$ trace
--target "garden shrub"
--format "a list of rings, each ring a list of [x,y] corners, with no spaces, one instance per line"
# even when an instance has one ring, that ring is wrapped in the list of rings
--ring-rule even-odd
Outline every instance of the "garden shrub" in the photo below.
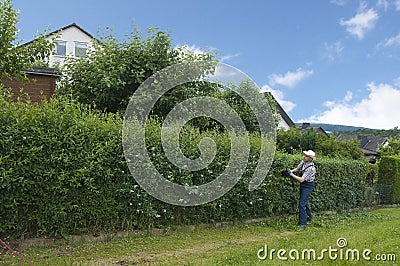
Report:
[[[0,225],[0,231],[9,231],[17,235],[30,234],[59,234],[114,227],[115,218],[119,213],[119,205],[115,196],[115,192],[128,176],[122,172],[126,169],[120,146],[120,133],[121,121],[115,117],[91,110],[80,104],[54,100],[44,102],[40,105],[9,102],[1,97],[0,102],[0,131],[2,135],[0,143],[0,167],[1,171],[0,182],[0,213],[3,221]]]
[[[174,224],[193,224],[232,221],[296,212],[299,188],[290,178],[281,176],[281,170],[295,167],[302,159],[301,154],[293,155],[277,152],[271,168],[262,184],[253,192],[248,191],[248,185],[256,165],[260,149],[260,137],[255,133],[249,135],[251,150],[246,170],[239,182],[225,195],[214,201],[200,206],[186,207],[170,205],[153,198],[144,191],[130,174],[124,157],[121,140],[122,128],[122,119],[116,115],[105,114],[71,101],[52,99],[39,105],[12,102],[3,95],[0,99],[0,203],[0,237],[13,237],[76,234],[103,231],[123,230],[137,228],[144,229],[156,226],[170,226]],[[216,178],[226,167],[229,157],[231,143],[227,134],[212,130],[203,132],[190,126],[185,126],[181,133],[181,146],[185,155],[195,158],[199,155],[197,144],[205,136],[213,138],[218,148],[215,160],[205,169],[194,172],[184,171],[169,163],[162,149],[160,138],[160,127],[155,120],[149,120],[146,132],[146,144],[151,151],[150,156],[157,168],[164,176],[182,184],[202,184]],[[364,191],[365,166],[363,161],[321,158],[316,159],[317,173],[317,183],[310,202],[314,211],[331,210],[343,210],[362,206]]]
[[[375,191],[377,199],[377,203],[380,204],[391,204],[392,200],[392,187],[394,186],[390,185],[376,184],[373,186],[373,190]]]
[[[379,178],[378,180],[379,184],[384,185],[392,186],[391,191],[391,203],[400,203],[400,156],[382,156],[382,158],[380,159],[378,172]]]

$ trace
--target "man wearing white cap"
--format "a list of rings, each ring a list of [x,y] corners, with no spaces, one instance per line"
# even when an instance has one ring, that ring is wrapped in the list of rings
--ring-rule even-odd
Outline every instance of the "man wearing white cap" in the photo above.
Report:
[[[308,199],[314,187],[314,183],[316,175],[316,168],[313,161],[315,160],[315,152],[311,150],[303,151],[304,155],[303,159],[298,166],[290,171],[290,176],[294,179],[300,182],[300,186],[299,211],[299,225],[306,228],[307,222],[311,222],[312,216],[310,208],[308,203]],[[295,175],[296,172],[300,172],[303,174],[300,176]]]

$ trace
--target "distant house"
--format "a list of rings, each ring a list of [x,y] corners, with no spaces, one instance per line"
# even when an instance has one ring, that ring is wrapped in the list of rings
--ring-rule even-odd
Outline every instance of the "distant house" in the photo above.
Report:
[[[71,24],[49,33],[45,38],[51,41],[54,37],[56,43],[54,53],[47,59],[51,68],[43,67],[35,67],[24,69],[22,71],[25,75],[27,79],[5,78],[1,81],[6,88],[11,88],[14,94],[13,99],[16,100],[19,96],[21,88],[24,94],[28,94],[32,102],[40,102],[43,97],[48,99],[55,94],[56,83],[61,74],[58,70],[52,67],[58,65],[63,65],[66,57],[81,57],[86,55],[87,51],[93,47],[94,37],[75,23]],[[20,45],[23,46],[31,44],[34,40]]]
[[[282,107],[272,94],[269,92],[263,92],[265,96],[273,97],[271,98],[275,101],[277,112],[278,112],[280,116],[280,120],[278,125],[278,129],[282,129],[287,130],[292,127],[295,127],[295,124]]]
[[[54,66],[57,64],[63,65],[66,57],[68,56],[77,57],[81,57],[86,55],[87,51],[93,47],[93,42],[95,39],[92,35],[82,28],[75,23],[73,23],[66,26],[56,30],[52,32],[47,35],[46,39],[51,40],[55,38],[56,45],[55,47],[54,54],[50,56],[49,61],[49,66]],[[32,41],[22,44],[23,45],[28,45],[34,41],[33,39]]]
[[[9,78],[5,78],[1,81],[5,88],[10,88],[13,93],[13,99],[15,102],[20,95],[21,88],[23,89],[23,93],[21,96],[21,100],[26,101],[26,95],[29,95],[30,101],[33,102],[40,102],[44,98],[50,99],[54,95],[56,87],[56,83],[61,74],[57,69],[51,68],[34,67],[22,70],[26,77],[26,79]]]
[[[365,158],[369,159],[370,163],[375,163],[377,157],[380,157],[380,153],[377,151],[379,147],[382,147],[388,145],[388,138],[386,137],[372,136],[361,135],[347,134],[341,134],[336,138],[342,140],[349,141],[348,140],[357,138],[360,142],[360,149],[363,153]]]
[[[303,134],[305,132],[308,130],[310,130],[312,129],[318,133],[319,133],[329,138],[329,134],[320,126],[311,126],[311,124],[306,122],[303,122],[300,128],[299,128]]]

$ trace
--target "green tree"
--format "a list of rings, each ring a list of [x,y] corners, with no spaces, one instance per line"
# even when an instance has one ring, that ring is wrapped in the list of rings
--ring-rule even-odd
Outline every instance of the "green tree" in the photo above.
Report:
[[[278,149],[287,153],[295,153],[299,151],[312,149],[316,151],[318,148],[318,144],[323,137],[322,135],[318,134],[315,130],[311,129],[306,131],[302,133],[299,129],[295,128],[291,128],[288,130],[278,130],[277,139],[277,147]]]
[[[323,138],[318,132],[313,129],[310,129],[301,134],[300,142],[300,146],[302,150],[316,150],[317,148],[317,143],[318,139]]]
[[[158,29],[148,29],[147,36],[143,36],[141,32],[136,28],[123,40],[118,40],[113,32],[109,29],[102,33],[98,41],[94,41],[94,49],[88,52],[87,57],[73,58],[69,58],[66,63],[64,74],[65,77],[57,91],[61,94],[71,95],[80,102],[92,105],[99,109],[112,112],[124,111],[128,104],[130,98],[139,86],[150,76],[160,70],[177,63],[198,60],[214,60],[212,55],[209,53],[200,54],[188,53],[181,49],[173,47],[169,34]],[[169,92],[164,99],[163,107],[155,107],[155,114],[164,108],[168,108],[176,99],[180,99],[188,93],[187,87],[181,86],[179,89]]]
[[[354,159],[360,159],[364,156],[360,149],[360,141],[356,138],[352,139],[348,141],[342,140],[338,140],[334,135],[330,135],[329,138],[324,137],[320,137],[317,139],[316,148],[317,152],[325,156],[335,157],[339,156]]]
[[[220,93],[216,97],[221,99],[232,107],[240,117],[246,127],[247,131],[252,132],[260,132],[260,127],[259,122],[256,115],[244,98],[250,99],[254,99],[253,106],[258,106],[261,111],[262,105],[267,104],[270,108],[270,117],[267,117],[267,119],[271,125],[270,126],[276,128],[279,123],[280,116],[279,115],[276,106],[276,102],[270,93],[266,93],[262,94],[262,97],[253,97],[260,94],[260,89],[255,85],[253,81],[244,79],[236,84],[231,84],[224,87],[220,89]],[[258,102],[258,99],[262,99],[262,102]]]
[[[300,143],[301,135],[301,131],[296,128],[292,127],[287,130],[281,129],[280,128],[277,132],[277,141],[276,145],[277,149],[283,152],[287,153],[292,154],[296,151],[297,151],[301,149]]]
[[[22,42],[18,37],[18,30],[16,26],[19,19],[19,11],[14,9],[13,8],[12,0],[6,0],[1,2],[0,3],[0,78],[9,77],[21,77],[22,75],[21,71],[22,69],[30,66],[36,62],[45,60],[52,53],[53,45],[51,41],[44,38],[45,34],[39,34],[31,44],[27,45],[19,46]]]
[[[272,115],[275,121],[274,120],[276,129],[277,128],[282,118],[281,117],[277,107],[278,103],[271,93],[269,92],[264,92],[265,97],[267,98],[267,102],[268,102],[272,112]]]
[[[400,155],[400,139],[398,138],[389,138],[388,143],[389,143],[387,146],[381,147],[377,150],[382,153],[382,155],[388,156],[397,155],[397,156]]]
[[[341,140],[337,140],[334,135],[329,136],[328,138],[312,129],[308,130],[303,133],[298,128],[291,128],[288,130],[278,130],[277,135],[277,149],[284,152],[292,154],[300,152],[304,150],[313,149],[319,156],[338,157],[342,157],[354,159],[361,159],[363,155],[359,148],[360,147],[360,143],[358,139],[354,139],[347,141]]]

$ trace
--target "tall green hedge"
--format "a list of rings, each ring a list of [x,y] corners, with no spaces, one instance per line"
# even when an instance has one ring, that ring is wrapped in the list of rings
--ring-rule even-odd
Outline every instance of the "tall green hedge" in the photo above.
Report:
[[[75,234],[99,231],[106,231],[159,226],[169,226],[173,224],[190,224],[240,220],[296,212],[299,186],[289,178],[280,176],[282,170],[296,166],[303,157],[277,153],[271,168],[265,180],[259,188],[252,192],[248,192],[248,184],[257,163],[260,141],[256,134],[250,136],[251,150],[248,166],[245,173],[235,187],[222,197],[210,203],[194,207],[178,207],[161,202],[150,196],[139,186],[129,172],[124,158],[121,141],[122,120],[118,117],[103,114],[76,103],[53,99],[38,105],[11,102],[4,97],[0,97],[0,237],[12,237]],[[316,188],[310,201],[313,209],[317,211],[328,210],[343,210],[361,206],[363,199],[365,170],[364,163],[360,161],[318,158],[316,162],[318,173]],[[193,173],[180,170],[168,162],[162,151],[158,125],[150,120],[146,137],[154,164],[160,172],[180,183],[204,183],[216,177],[223,169],[229,159],[230,145],[228,135],[212,131],[204,132],[188,127],[182,132],[181,138],[183,150],[189,156],[198,156],[197,142],[205,136],[213,137],[219,148],[215,160],[208,168]]]
[[[392,186],[391,193],[391,203],[400,203],[400,156],[382,156],[379,163],[378,175],[379,177],[378,182],[382,185],[388,185]]]
[[[121,155],[119,130],[121,123],[120,119],[90,110],[81,105],[53,100],[39,105],[15,103],[0,99],[0,131],[1,135],[0,146],[0,212],[2,220],[0,224],[0,232],[8,231],[17,235],[26,234],[60,234],[82,230],[113,226],[119,212],[117,199],[114,195],[116,189],[120,188],[127,176],[121,172],[125,169],[124,161]]]

